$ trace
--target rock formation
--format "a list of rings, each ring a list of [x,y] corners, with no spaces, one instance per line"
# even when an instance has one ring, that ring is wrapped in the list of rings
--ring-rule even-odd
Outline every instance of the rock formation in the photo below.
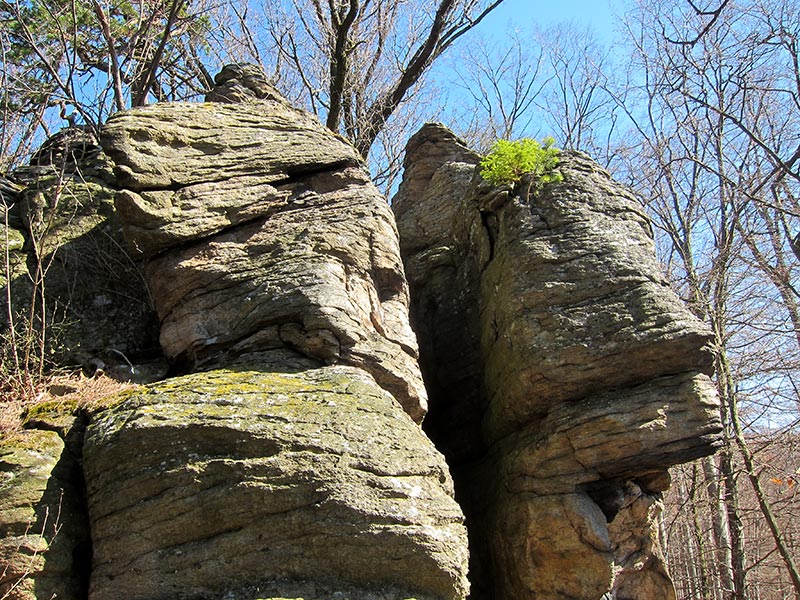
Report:
[[[426,394],[416,362],[416,342],[407,320],[407,292],[391,210],[369,180],[355,151],[311,117],[277,97],[250,103],[156,105],[114,116],[103,129],[102,145],[115,164],[116,181],[124,187],[115,198],[129,244],[140,253],[161,324],[161,347],[178,369],[197,372],[156,385],[97,416],[89,425],[85,447],[85,466],[94,550],[90,597],[99,599],[126,596],[143,598],[204,597],[238,594],[244,597],[262,586],[283,597],[283,585],[317,585],[314,597],[323,599],[329,586],[351,586],[352,598],[370,598],[393,589],[392,597],[463,598],[466,593],[466,536],[445,463],[416,424],[426,411]]]
[[[227,65],[214,77],[215,85],[205,96],[206,102],[215,102],[234,103],[262,99],[280,100],[282,96],[275,87],[270,84],[262,68],[256,65],[244,63]]]
[[[128,243],[146,258],[145,270],[161,324],[161,345],[169,359],[192,371],[252,352],[288,348],[324,363],[342,363],[362,367],[401,402],[413,419],[421,421],[426,409],[426,394],[417,365],[417,345],[406,318],[407,292],[392,213],[369,178],[353,148],[323,127],[315,118],[277,99],[243,104],[159,104],[111,117],[103,131],[103,146],[116,164],[115,175],[124,188],[116,198]]]
[[[49,179],[58,164],[76,198],[62,227],[80,241],[125,236],[125,270],[108,290],[129,283],[147,302],[134,328],[116,327],[95,316],[140,306],[89,287],[71,309],[100,329],[77,328],[75,344],[93,356],[101,346],[143,357],[154,314],[170,376],[123,393],[99,408],[72,417],[55,405],[29,412],[29,428],[0,441],[0,556],[9,566],[0,582],[0,596],[23,600],[64,599],[419,600],[626,599],[653,600],[674,597],[653,526],[671,465],[713,452],[719,431],[707,333],[659,277],[648,221],[635,199],[584,155],[564,154],[561,167],[565,179],[531,195],[529,185],[491,187],[475,173],[479,157],[442,126],[427,125],[409,141],[402,187],[391,208],[372,183],[356,150],[308,114],[289,105],[255,68],[231,64],[219,74],[205,104],[157,104],[113,115],[100,134],[101,151],[77,131],[56,138],[16,180],[0,180],[0,193],[19,207],[20,257],[28,257],[33,226],[57,208],[52,201],[64,184]],[[69,260],[64,267],[80,271],[86,264]],[[60,242],[50,254],[67,257]],[[53,537],[53,512],[62,529]]]
[[[157,105],[114,116],[104,128],[101,141],[114,169],[102,173],[112,191],[134,264],[140,264],[160,322],[160,342],[176,373],[194,373],[136,390],[91,416],[76,476],[85,481],[92,549],[90,584],[46,586],[61,548],[76,550],[81,542],[68,535],[55,545],[43,531],[36,554],[44,567],[12,571],[15,598],[37,598],[45,589],[63,598],[226,597],[378,600],[386,598],[460,599],[466,596],[467,545],[462,513],[455,502],[448,468],[418,425],[426,411],[426,395],[417,363],[416,341],[407,320],[408,298],[392,211],[370,181],[356,152],[311,117],[278,97],[259,93],[252,103]],[[83,501],[84,493],[65,488],[39,468],[43,482]],[[20,498],[8,491],[15,502],[42,507],[44,500]],[[55,428],[50,416],[28,421],[38,427]],[[54,447],[50,460],[58,462],[66,450]],[[219,84],[229,90],[233,78],[223,74]],[[10,530],[9,545],[22,548]]]
[[[94,549],[91,599],[134,598],[243,597],[261,587],[281,588],[279,579],[355,586],[361,590],[348,597],[367,599],[374,588],[393,590],[391,598],[463,598],[465,591],[466,549],[461,511],[452,499],[452,482],[443,459],[392,396],[379,388],[367,373],[352,367],[302,364],[292,373],[283,359],[272,373],[263,359],[248,365],[175,378],[128,396],[122,404],[99,415],[90,426],[85,445],[85,464]],[[332,597],[318,592],[313,598]]]
[[[515,187],[491,187],[475,174],[479,158],[442,126],[427,125],[408,142],[404,180],[393,202],[412,296],[412,322],[419,336],[422,368],[430,391],[430,414],[425,428],[449,460],[471,536],[473,598],[599,598],[609,592],[616,598],[668,598],[674,595],[651,529],[657,496],[668,484],[667,467],[712,452],[720,429],[715,389],[709,377],[712,361],[708,333],[670,290],[658,271],[648,219],[632,195],[582,154],[563,154],[560,167],[564,179],[534,194],[525,180]]]
[[[91,551],[84,496],[75,455],[59,434],[53,431],[32,430],[19,432],[0,440],[0,566],[0,597],[19,600],[52,598],[78,599],[85,595]]]

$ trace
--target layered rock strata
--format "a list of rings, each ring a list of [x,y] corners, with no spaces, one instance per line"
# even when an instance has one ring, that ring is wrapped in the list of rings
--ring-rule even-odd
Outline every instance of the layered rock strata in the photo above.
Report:
[[[342,366],[314,368],[300,362],[292,373],[286,360],[273,358],[271,373],[268,358],[215,371],[174,378],[130,395],[119,405],[99,414],[90,426],[84,449],[94,549],[94,564],[90,596],[94,600],[120,598],[199,598],[244,597],[262,587],[281,597],[296,585],[311,582],[330,590],[347,589],[352,600],[379,598],[458,599],[466,595],[466,535],[445,461],[392,396],[380,388],[364,370]],[[331,593],[304,597],[319,599],[337,597]]]
[[[466,533],[446,465],[418,425],[426,411],[426,394],[417,363],[417,345],[407,317],[408,295],[392,213],[366,173],[355,150],[307,114],[272,96],[245,104],[229,103],[155,105],[110,118],[101,136],[104,149],[113,159],[120,189],[115,200],[129,244],[140,254],[161,325],[161,345],[177,370],[194,372],[136,392],[92,418],[85,444],[85,465],[94,554],[89,597],[99,600],[124,596],[139,598],[284,598],[296,593],[311,600],[342,596],[358,600],[398,599],[461,600],[468,592]]]
[[[205,96],[206,102],[214,102],[233,103],[267,99],[279,100],[283,97],[272,84],[268,81],[263,68],[257,65],[246,63],[227,64],[214,78],[215,85]]]
[[[158,322],[138,263],[125,248],[121,227],[114,208],[114,188],[108,183],[110,166],[92,134],[83,127],[69,127],[52,136],[34,155],[30,165],[17,168],[8,179],[0,176],[0,194],[7,212],[8,268],[2,280],[4,304],[0,323],[5,341],[5,359],[35,373],[39,359],[71,369],[80,368],[89,375],[103,373],[120,380],[153,381],[167,372],[158,344]],[[5,387],[0,413],[0,597],[15,600],[53,599],[85,600],[91,563],[91,544],[81,460],[84,419],[72,414],[76,401],[62,401],[61,396],[77,390],[69,383],[48,386],[49,400],[20,414],[19,388]],[[16,431],[21,418],[32,431]],[[6,334],[13,325],[16,338]]]
[[[82,483],[76,457],[56,431],[33,431],[15,432],[0,440],[0,566],[0,597],[11,600],[32,600],[55,597],[67,600],[79,600],[86,597],[91,550]]]
[[[427,125],[408,142],[405,177],[393,202],[412,296],[412,322],[420,338],[421,362],[430,389],[431,407],[427,430],[449,459],[471,532],[473,598],[598,598],[609,592],[617,598],[670,598],[673,593],[651,531],[653,502],[668,484],[665,468],[713,452],[720,432],[708,332],[671,291],[659,273],[649,223],[636,199],[593,162],[581,154],[563,154],[560,167],[564,179],[539,191],[526,180],[514,187],[491,187],[475,174],[478,157],[441,126]],[[640,533],[636,542],[620,540],[621,520]],[[626,595],[638,582],[647,582],[647,595]],[[462,427],[451,428],[453,417]]]
[[[408,296],[392,213],[365,171],[355,150],[322,126],[315,118],[276,99],[242,104],[160,104],[113,116],[103,130],[102,145],[116,163],[115,172],[124,189],[118,194],[116,203],[129,244],[144,256],[147,277],[161,323],[161,344],[168,358],[186,370],[205,368],[251,352],[289,348],[322,364],[339,363],[362,367],[399,400],[413,419],[420,421],[426,412],[426,393],[417,364],[417,344],[407,320]]]
[[[307,114],[288,105],[255,69],[235,64],[223,70],[206,104],[160,104],[122,113],[109,120],[100,140],[114,168],[81,131],[62,134],[13,180],[0,179],[0,194],[17,208],[19,277],[41,257],[62,268],[66,284],[96,272],[79,297],[53,277],[53,300],[79,310],[76,348],[140,354],[152,329],[150,298],[156,308],[162,348],[172,364],[172,377],[122,394],[80,418],[63,416],[73,409],[56,404],[29,412],[30,428],[0,441],[0,521],[1,595],[16,598],[224,598],[232,600],[405,600],[464,600],[471,585],[472,600],[565,599],[661,600],[674,597],[654,527],[669,466],[711,453],[720,435],[707,334],[659,277],[649,224],[636,199],[583,154],[564,154],[560,168],[565,179],[540,189],[526,181],[511,187],[490,187],[475,173],[479,157],[441,126],[427,125],[409,141],[404,180],[394,202],[402,244],[390,209],[372,184],[355,150]],[[47,221],[68,240],[31,256],[31,236]],[[447,465],[419,426],[430,396],[432,405],[423,428],[448,459]],[[467,582],[467,543],[461,508],[468,518],[472,572]],[[122,251],[117,236],[120,221],[131,251]],[[409,302],[420,350],[408,320]]]

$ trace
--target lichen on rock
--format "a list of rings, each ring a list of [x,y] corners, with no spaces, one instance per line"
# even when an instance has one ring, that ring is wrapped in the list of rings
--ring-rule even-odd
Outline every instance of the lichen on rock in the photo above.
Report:
[[[274,578],[341,582],[367,592],[375,586],[394,586],[410,595],[446,600],[463,598],[466,593],[466,535],[446,465],[419,428],[365,371],[344,365],[290,372],[266,372],[250,363],[155,383],[96,416],[89,427],[84,451],[94,547],[91,595],[96,599],[126,597],[166,598],[220,596],[245,582],[267,584]]]
[[[719,442],[719,424],[707,332],[659,276],[649,223],[637,199],[582,153],[562,153],[559,166],[563,179],[540,186],[493,186],[475,172],[481,158],[441,125],[428,124],[408,142],[404,178],[391,210],[371,181],[354,147],[279,96],[257,68],[229,64],[205,104],[157,104],[115,114],[102,130],[102,147],[69,150],[74,131],[59,137],[19,174],[24,186],[0,179],[0,193],[13,196],[19,211],[11,225],[27,236],[49,221],[58,235],[39,248],[64,272],[48,288],[79,317],[75,347],[138,348],[157,325],[160,345],[171,364],[170,378],[105,399],[79,419],[65,403],[30,408],[25,426],[51,431],[25,431],[0,443],[0,553],[10,564],[0,592],[18,580],[20,598],[162,599],[319,600],[476,600],[639,598],[657,600],[674,597],[654,528],[670,465],[709,454]],[[70,562],[77,556],[88,566],[87,532],[91,531],[91,578]],[[65,526],[54,540],[47,517],[59,509]],[[82,258],[105,239],[98,264]],[[121,314],[111,326],[91,319]],[[67,212],[49,220],[54,202]],[[74,297],[70,281],[87,282]],[[29,258],[28,243],[13,254]],[[119,303],[129,285],[133,301]],[[81,505],[84,474],[88,508]],[[122,228],[129,250],[117,241]]]
[[[32,600],[55,597],[71,600],[85,599],[90,549],[78,464],[60,436],[53,431],[20,431],[0,437],[0,566],[0,597],[16,600]]]
[[[350,364],[367,370],[419,422],[426,412],[426,392],[417,364],[417,344],[407,318],[408,295],[393,216],[383,197],[371,182],[355,149],[307,113],[289,106],[285,100],[273,96],[244,104],[184,104],[152,105],[113,116],[103,130],[102,145],[116,163],[115,170],[123,185],[115,200],[129,244],[145,258],[147,279],[161,323],[160,342],[168,358],[185,371],[200,370],[250,353],[287,348],[325,364]]]

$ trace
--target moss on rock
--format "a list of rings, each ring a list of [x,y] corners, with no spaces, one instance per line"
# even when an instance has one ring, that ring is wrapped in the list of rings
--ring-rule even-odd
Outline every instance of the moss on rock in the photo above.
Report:
[[[73,477],[75,465],[59,435],[55,431],[18,431],[0,439],[0,518],[0,563],[6,566],[0,573],[0,597],[21,600],[56,597],[71,600],[86,596],[81,573],[85,571],[87,558],[80,549],[87,547],[88,530],[82,513],[81,496],[75,486]]]
[[[93,415],[84,448],[96,567],[91,588],[97,600],[123,595],[167,599],[179,593],[195,596],[222,594],[241,581],[265,581],[278,577],[317,581],[329,578],[356,587],[393,586],[413,596],[453,600],[466,596],[466,534],[445,461],[393,397],[379,387],[370,375],[354,367],[333,366],[294,372],[268,372],[251,364],[184,376],[134,390],[112,406]]]

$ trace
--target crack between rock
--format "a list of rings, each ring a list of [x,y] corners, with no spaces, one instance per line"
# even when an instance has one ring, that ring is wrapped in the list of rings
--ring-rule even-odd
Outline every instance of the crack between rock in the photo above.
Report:
[[[347,168],[362,166],[356,161],[351,159],[343,159],[327,163],[293,169],[287,168],[285,177],[266,182],[275,187],[291,184],[316,175],[343,170]],[[139,194],[150,192],[167,191],[177,192],[185,188],[200,184],[224,182],[240,178],[256,177],[258,174],[246,173],[241,173],[224,177],[204,179],[195,182],[185,183],[174,182],[168,185],[145,187],[138,189],[127,187],[120,188]]]
[[[565,432],[563,434],[566,440],[569,445],[572,452],[573,457],[575,461],[584,471],[592,473],[596,473],[596,469],[591,468],[579,460],[578,456],[577,451],[573,443],[569,434]]]
[[[209,239],[252,224],[261,220],[265,221],[275,214],[304,209],[306,205],[296,206],[288,205],[280,209],[263,213],[220,228],[206,234],[201,237],[182,241],[168,247],[148,257],[147,262],[154,261],[168,253],[190,248]],[[300,183],[311,177],[326,173],[331,173],[354,167],[359,167],[358,163],[351,160],[342,160],[305,170],[287,171],[287,177],[266,182],[275,189],[281,187]],[[244,179],[258,176],[245,173],[217,179],[209,179],[192,183],[180,184],[136,190],[128,187],[114,188],[119,191],[129,191],[139,195],[150,192],[167,191],[177,192],[186,188],[201,184],[226,182],[235,179]]]
[[[490,222],[490,218],[494,216],[496,220],[496,214],[487,212],[481,211],[479,213],[482,226],[486,234],[489,245],[489,257],[482,270],[485,270],[488,265],[493,259],[495,255],[496,237],[496,232],[493,231]]]

